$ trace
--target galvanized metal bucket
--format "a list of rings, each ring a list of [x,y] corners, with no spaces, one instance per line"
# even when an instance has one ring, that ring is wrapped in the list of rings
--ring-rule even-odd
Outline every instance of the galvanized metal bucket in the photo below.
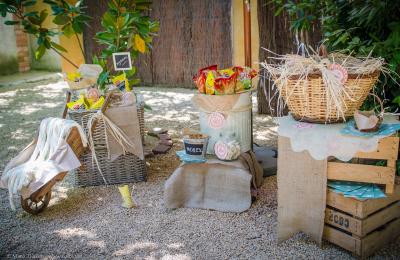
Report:
[[[202,133],[209,135],[209,139],[207,151],[208,154],[214,154],[214,145],[218,140],[225,139],[230,136],[235,136],[240,145],[242,153],[251,150],[251,112],[252,114],[251,92],[246,92],[244,93],[231,95],[217,96],[209,96],[205,98],[213,98],[217,97],[217,99],[232,98],[231,96],[237,96],[237,101],[236,102],[229,111],[223,111],[216,109],[213,111],[206,111],[200,108],[200,128]]]

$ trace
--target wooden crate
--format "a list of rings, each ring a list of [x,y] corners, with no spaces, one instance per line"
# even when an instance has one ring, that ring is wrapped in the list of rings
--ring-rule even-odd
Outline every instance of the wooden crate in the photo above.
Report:
[[[328,162],[327,167],[327,177],[331,180],[339,180],[372,183],[385,185],[385,192],[389,194],[393,193],[395,184],[396,165],[396,161],[398,157],[399,145],[399,137],[391,136],[380,140],[377,151],[368,153],[361,152],[357,153],[351,163],[337,161],[331,162],[333,161]],[[381,166],[362,164],[362,163],[368,160],[386,160],[386,166]]]
[[[340,194],[329,189],[327,195],[327,205],[325,217],[324,239],[341,247],[363,258],[372,254],[380,248],[388,244],[400,234],[400,185],[396,185],[393,193],[386,198],[361,201],[353,198],[347,198]]]

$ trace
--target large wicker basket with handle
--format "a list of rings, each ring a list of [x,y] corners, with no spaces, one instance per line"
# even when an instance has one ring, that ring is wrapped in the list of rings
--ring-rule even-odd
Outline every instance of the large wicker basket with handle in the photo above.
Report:
[[[99,111],[97,110],[92,110],[80,109],[78,110],[68,110],[68,114],[69,118],[77,122],[81,125],[82,125],[82,118],[90,114],[96,113]],[[137,111],[137,113],[139,121],[140,132],[142,140],[142,143],[144,143],[144,137],[145,133],[144,126],[144,102],[138,102],[140,103],[136,103]]]
[[[106,141],[106,134],[104,122],[100,119],[92,130],[94,148],[98,162],[97,166],[92,157],[92,153],[88,149],[80,158],[82,165],[76,172],[75,177],[75,184],[78,186],[89,186],[104,185],[106,180],[108,184],[116,184],[133,182],[146,181],[147,179],[147,173],[145,161],[140,159],[136,155],[129,153],[119,156],[117,160],[111,161],[108,157],[108,153]],[[95,113],[99,110],[85,110],[68,110],[68,116],[73,120],[81,124],[86,132],[89,131],[87,125],[91,114]],[[137,113],[139,121],[141,138],[143,143],[144,135],[144,101],[136,104]],[[100,168],[101,172],[97,169]]]
[[[304,79],[294,76],[290,77],[285,83],[277,81],[276,83],[280,91],[281,97],[285,100],[288,107],[291,112],[293,117],[297,120],[315,123],[335,123],[343,121],[343,117],[338,117],[338,108],[333,106],[328,106],[326,94],[327,90],[323,80],[322,75],[314,74]],[[348,94],[342,93],[342,98],[344,101],[342,108],[343,114],[346,119],[352,117],[355,111],[360,108],[365,99],[367,98],[368,94],[376,82],[379,76],[379,72],[375,72],[375,73],[363,75],[353,75],[349,74],[345,86],[351,90],[346,93]]]
[[[105,185],[104,178],[107,182],[107,184],[115,184],[145,181],[147,180],[147,174],[145,161],[140,159],[136,155],[129,153],[119,156],[117,160],[111,161],[108,157],[108,153],[106,141],[105,123],[101,120],[98,120],[95,128],[92,133],[94,145],[94,147],[99,165],[97,165],[93,159],[90,149],[81,156],[82,167],[78,169],[75,175],[75,184],[78,186],[92,186]],[[89,131],[87,127],[89,116],[85,116],[81,118],[82,120],[82,124],[86,132]],[[98,168],[99,166],[101,170],[101,173]]]

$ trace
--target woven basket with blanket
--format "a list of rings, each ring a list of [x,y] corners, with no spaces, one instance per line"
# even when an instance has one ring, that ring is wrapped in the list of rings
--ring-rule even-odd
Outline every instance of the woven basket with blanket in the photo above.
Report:
[[[105,102],[102,110],[69,110],[68,114],[70,118],[82,125],[89,139],[91,146],[91,151],[89,150],[80,157],[83,166],[76,171],[75,178],[76,185],[81,186],[91,186],[109,184],[115,184],[131,182],[146,181],[147,177],[146,166],[143,156],[144,122],[144,102],[135,103],[129,106],[122,106],[114,105],[113,99],[119,95],[113,94],[114,98],[110,98],[110,102]],[[122,133],[115,136],[116,131]],[[133,143],[131,147],[125,143]],[[108,103],[111,103],[107,110]]]

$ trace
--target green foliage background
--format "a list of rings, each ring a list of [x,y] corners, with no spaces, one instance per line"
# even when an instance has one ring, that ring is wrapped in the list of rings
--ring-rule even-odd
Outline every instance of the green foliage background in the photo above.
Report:
[[[141,81],[135,77],[136,71],[136,67],[132,66],[132,70],[126,71],[114,71],[111,58],[113,53],[118,52],[130,52],[132,61],[136,59],[139,54],[146,52],[152,47],[151,44],[159,29],[159,23],[150,19],[146,14],[150,7],[152,1],[140,0],[113,0],[109,2],[109,7],[102,17],[101,24],[104,30],[100,32],[96,33],[96,39],[98,43],[104,46],[99,57],[94,56],[93,63],[99,64],[103,67],[103,71],[99,78],[98,83],[101,89],[105,90],[105,84],[113,77],[125,73],[131,87],[137,84]],[[134,39],[139,39],[142,44],[140,44]]]
[[[269,2],[277,5],[278,9],[275,15],[280,15],[285,11],[289,15],[291,22],[291,30],[296,31],[308,30],[316,23],[320,23],[324,38],[322,40],[329,50],[345,50],[353,55],[367,56],[371,51],[372,56],[379,56],[384,58],[388,66],[393,72],[389,78],[381,74],[380,81],[376,86],[374,91],[384,100],[386,111],[395,112],[399,112],[400,102],[400,88],[398,82],[400,83],[400,36],[400,1],[386,0],[309,0],[294,1],[274,0]],[[371,109],[376,105],[371,96],[364,104],[364,109]]]

